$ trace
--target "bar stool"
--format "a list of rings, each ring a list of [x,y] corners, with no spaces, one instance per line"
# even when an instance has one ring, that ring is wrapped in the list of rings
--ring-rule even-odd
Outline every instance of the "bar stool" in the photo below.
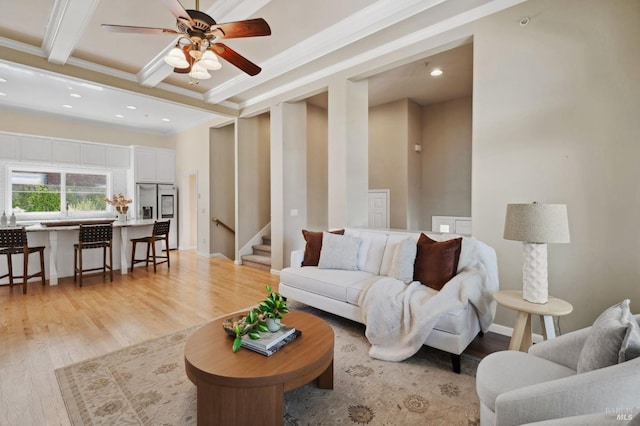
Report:
[[[106,225],[81,225],[79,231],[79,239],[77,244],[74,244],[74,282],[79,274],[79,286],[82,287],[83,283],[83,274],[86,272],[102,270],[103,278],[108,268],[110,276],[110,281],[113,282],[113,267],[112,244],[113,228],[112,224]],[[83,250],[101,248],[103,249],[103,264],[99,267],[84,269],[83,264]],[[109,250],[109,264],[106,257],[107,247]]]
[[[131,270],[133,273],[134,265],[137,263],[145,262],[145,266],[148,267],[149,261],[153,261],[154,273],[156,272],[156,267],[158,264],[167,263],[169,269],[170,266],[169,247],[169,235],[170,221],[155,221],[154,224],[152,234],[151,236],[131,239],[132,245]],[[147,243],[146,258],[142,259],[136,259],[135,256],[137,243]],[[165,245],[166,256],[158,255],[156,253],[156,242],[164,240]],[[165,259],[158,262],[156,259]]]
[[[15,278],[23,278],[23,294],[27,294],[27,281],[32,278],[37,277],[41,277],[42,285],[45,286],[44,246],[39,246],[29,247],[25,228],[8,228],[0,229],[0,255],[7,255],[8,274],[0,276],[0,279],[8,277],[10,286],[13,287]],[[29,275],[28,271],[29,255],[36,252],[40,253],[40,268],[39,272]],[[23,254],[23,274],[18,276],[13,274],[12,254]]]

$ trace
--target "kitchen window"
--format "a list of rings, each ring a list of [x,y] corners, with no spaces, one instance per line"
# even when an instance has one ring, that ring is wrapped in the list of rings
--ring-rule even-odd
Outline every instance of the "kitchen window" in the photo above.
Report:
[[[107,208],[103,198],[107,197],[108,191],[109,173],[102,173],[72,172],[55,170],[21,169],[16,168],[9,171],[9,180],[11,208],[16,214],[27,213],[92,212],[105,212]]]

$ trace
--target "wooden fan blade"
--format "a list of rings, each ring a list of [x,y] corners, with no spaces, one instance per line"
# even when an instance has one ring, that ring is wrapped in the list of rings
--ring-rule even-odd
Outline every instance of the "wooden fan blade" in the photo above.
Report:
[[[172,13],[177,19],[182,21],[190,27],[188,28],[192,28],[193,24],[194,24],[190,16],[186,11],[182,5],[178,0],[162,0],[162,2]]]
[[[216,43],[211,46],[211,50],[216,54],[243,71],[249,75],[254,76],[261,72],[261,68],[227,46],[221,43]]]
[[[213,25],[207,35],[213,35],[220,39],[238,38],[247,37],[266,36],[271,35],[271,29],[267,22],[261,18],[239,21]]]
[[[144,27],[133,26],[117,25],[102,24],[101,27],[105,30],[110,32],[119,33],[125,33],[148,34],[183,34],[175,30],[162,28]]]

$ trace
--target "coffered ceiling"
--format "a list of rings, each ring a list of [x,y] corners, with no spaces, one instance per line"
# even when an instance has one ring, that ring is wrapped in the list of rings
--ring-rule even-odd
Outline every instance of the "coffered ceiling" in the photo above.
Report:
[[[28,110],[161,133],[173,133],[207,120],[227,121],[231,117],[254,114],[266,110],[271,103],[307,97],[322,93],[334,78],[369,79],[371,105],[408,97],[422,105],[471,94],[472,50],[472,24],[475,20],[525,0],[202,0],[198,8],[221,23],[260,17],[269,22],[272,36],[224,40],[226,44],[262,68],[261,73],[252,78],[224,60],[222,70],[212,71],[212,78],[192,85],[187,75],[174,73],[172,67],[164,63],[163,58],[177,40],[176,34],[122,34],[103,31],[101,23],[175,29],[175,18],[162,0],[2,0],[0,17],[0,108]],[[434,66],[442,66],[446,73],[436,80],[426,72]],[[195,9],[196,0],[181,0],[185,9]]]

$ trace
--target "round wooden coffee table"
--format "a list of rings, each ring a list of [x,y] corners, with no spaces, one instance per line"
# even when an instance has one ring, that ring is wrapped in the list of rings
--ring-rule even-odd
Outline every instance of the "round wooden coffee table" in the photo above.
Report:
[[[302,331],[302,335],[269,357],[265,356],[244,348],[239,349],[236,353],[232,353],[232,337],[226,334],[222,326],[224,318],[210,322],[193,333],[188,339],[185,346],[185,367],[188,378],[197,386],[197,425],[282,425],[284,413],[283,393],[301,386],[317,378],[319,388],[333,389],[334,334],[330,325],[316,316],[293,310],[283,317],[283,322]]]

